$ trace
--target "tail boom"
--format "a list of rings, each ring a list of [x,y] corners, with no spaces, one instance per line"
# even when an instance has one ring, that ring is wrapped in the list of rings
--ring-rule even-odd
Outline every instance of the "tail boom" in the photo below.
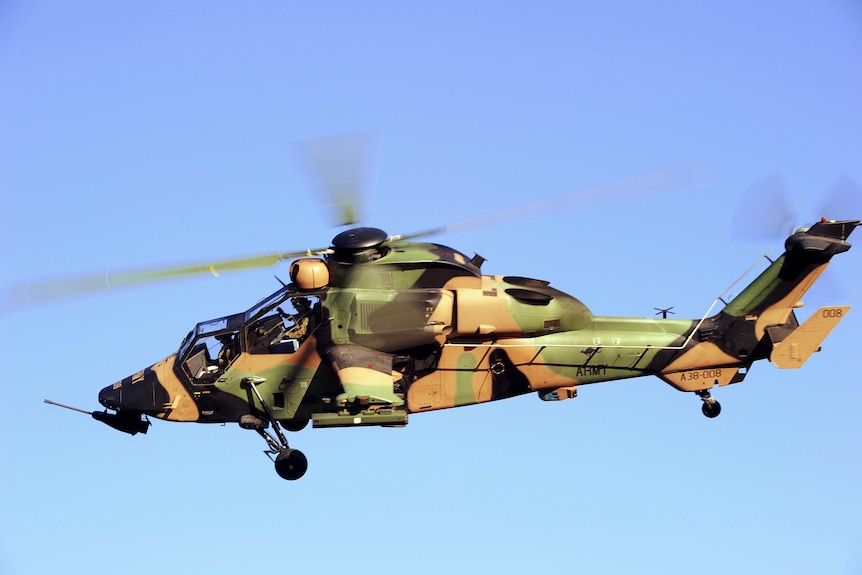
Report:
[[[696,392],[741,381],[754,361],[767,358],[779,368],[799,368],[815,352],[828,334],[850,309],[847,305],[821,308],[800,326],[793,311],[802,305],[802,298],[824,271],[833,256],[848,251],[851,246],[845,240],[859,224],[859,220],[817,222],[810,229],[797,231],[786,240],[784,253],[765,270],[717,315],[704,321],[697,330],[690,347],[679,352],[658,374],[660,378],[680,390]]]

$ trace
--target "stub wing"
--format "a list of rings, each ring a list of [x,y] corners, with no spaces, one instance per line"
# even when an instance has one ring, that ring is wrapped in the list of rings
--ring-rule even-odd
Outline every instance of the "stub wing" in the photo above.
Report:
[[[850,306],[821,307],[810,317],[780,341],[773,342],[773,347],[769,359],[776,367],[784,369],[801,367],[813,353],[819,351],[822,342],[840,320],[844,318],[849,310]]]

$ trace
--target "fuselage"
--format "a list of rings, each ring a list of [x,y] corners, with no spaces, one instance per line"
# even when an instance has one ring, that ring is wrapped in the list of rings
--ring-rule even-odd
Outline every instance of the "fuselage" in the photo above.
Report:
[[[477,261],[438,244],[408,243],[390,245],[385,253],[353,261],[346,258],[326,260],[327,281],[311,286],[287,285],[245,312],[199,323],[187,336],[178,351],[157,363],[102,390],[99,401],[110,409],[135,411],[171,421],[229,422],[264,409],[248,382],[253,383],[276,420],[305,422],[317,414],[343,411],[346,402],[370,395],[404,412],[419,412],[479,403],[536,391],[544,398],[559,398],[558,390],[591,383],[657,373],[691,334],[695,323],[687,320],[595,317],[581,301],[550,286],[546,281],[514,276],[482,275]],[[392,395],[374,393],[375,388],[390,386]],[[346,400],[340,399],[352,385],[358,391]],[[306,265],[319,267],[322,260],[313,259]]]

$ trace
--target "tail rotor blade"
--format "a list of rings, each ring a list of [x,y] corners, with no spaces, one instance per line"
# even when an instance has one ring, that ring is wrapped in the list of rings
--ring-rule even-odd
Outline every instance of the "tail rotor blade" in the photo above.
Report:
[[[731,237],[752,240],[783,238],[793,231],[794,226],[799,225],[798,216],[784,174],[774,173],[763,178],[750,187],[736,208],[731,221]]]
[[[862,185],[849,176],[844,174],[832,185],[820,207],[820,216],[830,219],[843,219],[858,218],[862,212]]]

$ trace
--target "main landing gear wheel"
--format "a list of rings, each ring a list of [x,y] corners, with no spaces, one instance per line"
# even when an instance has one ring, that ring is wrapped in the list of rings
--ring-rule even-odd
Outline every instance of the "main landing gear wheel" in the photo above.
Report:
[[[247,377],[241,382],[249,392],[249,404],[253,405],[252,391],[264,409],[261,416],[250,414],[243,415],[239,422],[242,428],[256,431],[267,442],[268,448],[264,453],[274,461],[276,473],[285,480],[296,480],[302,477],[307,471],[308,463],[306,456],[299,450],[291,449],[278,421],[274,418],[270,409],[257,389],[256,384],[266,381],[261,378]],[[275,437],[266,430],[271,424]]]
[[[294,449],[285,449],[279,453],[275,459],[275,469],[279,476],[286,480],[296,480],[302,477],[305,473],[308,466],[308,462],[306,457],[301,451]]]

